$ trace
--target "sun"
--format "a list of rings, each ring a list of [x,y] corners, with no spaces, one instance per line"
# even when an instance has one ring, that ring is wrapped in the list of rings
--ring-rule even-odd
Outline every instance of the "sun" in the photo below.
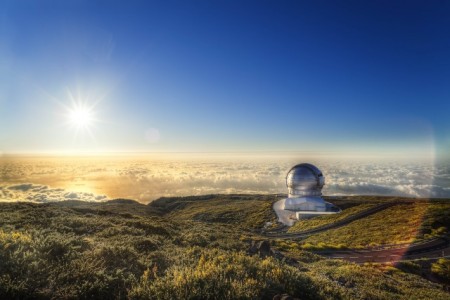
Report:
[[[71,125],[79,129],[83,128],[87,128],[93,124],[94,118],[93,112],[92,109],[84,105],[77,105],[69,110],[68,116],[68,120]]]
[[[62,115],[65,125],[74,131],[74,141],[79,142],[84,142],[86,136],[90,136],[92,141],[96,141],[94,134],[97,129],[97,124],[103,122],[97,118],[96,108],[98,104],[103,98],[95,98],[88,95],[84,96],[80,91],[75,95],[68,89],[68,97],[69,103],[60,103],[64,111]]]

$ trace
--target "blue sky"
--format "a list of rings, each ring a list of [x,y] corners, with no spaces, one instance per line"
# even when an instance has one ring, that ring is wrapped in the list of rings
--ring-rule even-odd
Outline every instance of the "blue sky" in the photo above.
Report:
[[[0,152],[90,151],[139,151],[162,152],[193,151],[308,151],[426,153],[432,150],[444,155],[450,147],[450,16],[450,3],[436,1],[117,1],[2,1],[0,8]],[[85,106],[92,106],[96,121],[77,133],[67,125],[67,111],[71,106],[69,93]]]

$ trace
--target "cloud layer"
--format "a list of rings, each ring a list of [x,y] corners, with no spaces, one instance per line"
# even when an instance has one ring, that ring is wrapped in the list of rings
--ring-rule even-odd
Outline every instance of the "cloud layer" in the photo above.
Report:
[[[129,198],[147,202],[162,196],[179,196],[215,193],[286,193],[285,174],[293,164],[306,160],[298,157],[215,157],[161,158],[119,158],[104,157],[100,158],[80,158],[76,159],[62,158],[0,158],[0,200],[23,200],[39,202],[70,200],[102,201],[111,198]],[[326,184],[323,191],[324,195],[390,195],[420,197],[450,197],[450,165],[436,165],[429,163],[416,163],[352,161],[346,161],[319,159],[314,160],[307,159],[322,170],[326,178]]]
[[[69,200],[94,201],[103,201],[108,199],[105,195],[97,195],[87,192],[71,192],[61,188],[51,188],[45,185],[39,185],[28,183],[22,184],[4,186],[0,186],[0,200],[7,201],[19,201],[44,202],[49,202]]]

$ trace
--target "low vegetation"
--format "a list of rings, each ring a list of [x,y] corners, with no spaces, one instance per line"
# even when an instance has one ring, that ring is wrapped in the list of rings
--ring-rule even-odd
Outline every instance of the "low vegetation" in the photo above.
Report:
[[[49,204],[15,203],[0,203],[0,299],[237,299],[269,299],[284,293],[303,299],[448,299],[449,295],[442,287],[421,277],[414,266],[384,269],[370,265],[360,266],[340,260],[327,260],[303,249],[299,243],[291,241],[272,242],[272,247],[281,251],[279,256],[249,254],[250,241],[262,238],[256,230],[275,218],[271,208],[275,196],[229,195],[213,195],[200,197],[164,198],[148,205],[143,205],[130,200],[116,200],[100,204],[73,201]],[[428,234],[449,223],[437,210],[431,210],[433,219],[424,218]],[[445,262],[436,262],[441,266]],[[414,205],[409,207],[415,211]]]
[[[436,262],[432,264],[431,271],[439,278],[448,283],[450,283],[450,260],[445,258],[441,258]]]
[[[340,213],[329,215],[318,216],[310,219],[306,219],[300,220],[293,225],[288,231],[288,232],[292,233],[299,232],[331,224],[363,211],[371,208],[375,206],[375,203],[360,203],[344,210]]]
[[[263,227],[265,222],[270,221],[275,222],[276,219],[272,209],[273,204],[277,199],[271,195],[254,196],[250,195],[231,195],[227,196],[221,195],[207,195],[209,196],[163,198],[151,204],[152,207],[156,207],[160,209],[170,218],[186,220],[186,219],[208,223],[218,223],[233,224],[238,227],[244,229],[254,229]]]
[[[345,226],[318,233],[303,240],[301,243],[304,249],[315,250],[330,248],[362,248],[374,246],[410,243],[443,235],[447,233],[450,226],[450,203],[427,201],[416,201],[418,202],[407,203],[396,205],[362,219],[356,220]],[[315,222],[313,218],[310,222]]]

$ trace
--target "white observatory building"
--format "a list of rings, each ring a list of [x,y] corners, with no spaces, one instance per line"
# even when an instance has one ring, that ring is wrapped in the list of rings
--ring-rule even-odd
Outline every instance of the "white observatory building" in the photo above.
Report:
[[[332,214],[340,212],[340,209],[330,203],[324,201],[322,197],[322,189],[325,183],[325,179],[321,171],[314,165],[307,163],[302,163],[297,165],[296,165],[289,170],[286,177],[286,185],[288,189],[288,197],[275,203],[274,208],[279,218],[279,221],[287,225],[293,225],[294,221],[303,218],[307,218],[319,215]]]

